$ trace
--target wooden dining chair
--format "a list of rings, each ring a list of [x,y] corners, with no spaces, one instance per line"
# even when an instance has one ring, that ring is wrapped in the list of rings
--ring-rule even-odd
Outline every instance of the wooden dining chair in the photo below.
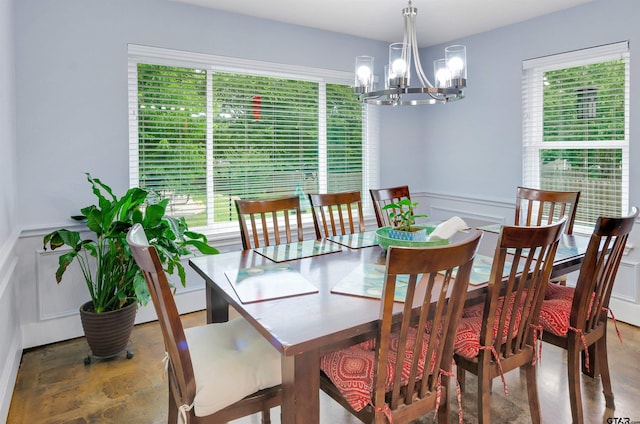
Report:
[[[580,424],[584,422],[581,398],[580,369],[580,354],[583,354],[584,366],[595,375],[595,368],[599,369],[607,408],[615,408],[607,357],[607,320],[610,297],[615,279],[627,240],[638,214],[638,209],[634,207],[630,215],[622,218],[602,217],[597,219],[579,274],[576,287],[549,285],[540,311],[540,323],[544,330],[543,341],[567,350],[568,387],[573,423]]]
[[[137,264],[144,276],[155,308],[165,344],[169,391],[168,424],[223,423],[255,413],[262,413],[262,423],[270,423],[270,409],[281,404],[282,395],[281,380],[281,354],[243,318],[237,318],[227,322],[183,329],[171,288],[155,248],[148,243],[143,227],[136,223],[128,232],[127,241]]]
[[[406,185],[379,189],[369,189],[378,226],[379,227],[390,226],[391,224],[389,215],[393,210],[384,210],[382,209],[386,204],[393,203],[405,198],[410,199],[409,187]]]
[[[552,191],[521,187],[518,187],[516,196],[515,225],[524,225],[528,226],[550,224],[566,215],[568,219],[565,229],[565,234],[572,234],[580,195],[580,191]],[[562,285],[566,285],[567,279],[567,275],[562,275],[553,278],[551,281]]]
[[[572,234],[578,204],[580,195],[580,191],[552,191],[529,188],[517,186],[515,213],[515,225],[534,226],[547,225],[559,220],[564,216],[568,217],[564,232],[567,234]]]
[[[521,367],[526,373],[528,395],[532,422],[539,424],[541,420],[536,378],[536,341],[541,335],[538,322],[539,312],[552,268],[557,246],[567,219],[566,217],[555,224],[534,227],[514,226],[503,226],[494,255],[485,302],[464,309],[454,344],[459,385],[464,389],[466,370],[477,376],[477,406],[479,423],[490,423],[490,395],[492,379],[501,376],[506,394],[507,390],[503,373]]]
[[[361,195],[359,191],[353,191],[351,192],[321,194],[308,194],[308,196],[312,210],[315,231],[317,240],[331,236],[352,234],[365,231],[363,212],[362,208]]]
[[[276,245],[303,240],[303,233],[300,206],[300,200],[298,196],[290,196],[277,198],[256,200],[235,200],[243,246],[244,250],[265,246]],[[291,234],[297,231],[297,239],[293,239]],[[295,219],[295,228],[293,223]]]
[[[354,346],[328,353],[321,357],[321,389],[364,423],[407,423],[437,408],[440,422],[449,422],[448,390],[452,364],[452,342],[466,296],[472,264],[481,236],[480,232],[475,232],[465,241],[454,245],[425,248],[389,247],[386,258],[386,269],[376,338]],[[394,301],[398,288],[403,286],[407,288],[403,304]],[[457,275],[452,276],[457,266]]]

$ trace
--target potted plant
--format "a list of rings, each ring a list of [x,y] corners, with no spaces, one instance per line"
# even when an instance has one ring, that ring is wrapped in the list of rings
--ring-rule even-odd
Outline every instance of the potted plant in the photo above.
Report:
[[[391,223],[391,227],[388,231],[388,237],[402,240],[425,241],[427,236],[425,227],[416,226],[415,221],[418,218],[428,218],[427,214],[414,214],[414,209],[418,204],[418,202],[414,202],[407,198],[405,198],[396,202],[390,203],[382,207],[382,210],[391,210],[389,217]]]
[[[44,236],[43,240],[44,248],[53,250],[67,245],[71,250],[61,255],[56,273],[56,281],[60,283],[65,272],[73,262],[77,262],[80,267],[91,299],[79,308],[84,331],[92,353],[95,357],[112,357],[125,350],[134,323],[137,306],[146,304],[150,296],[144,279],[131,254],[126,238],[129,228],[138,222],[142,225],[149,240],[155,246],[167,272],[172,275],[176,270],[183,287],[186,283],[186,275],[181,260],[182,256],[193,253],[190,246],[205,254],[218,253],[217,249],[209,246],[205,235],[189,231],[185,219],[166,216],[165,212],[169,199],[153,200],[148,191],[141,188],[131,188],[119,199],[110,187],[87,173],[87,179],[97,200],[97,204],[81,208],[81,215],[73,218],[86,221],[88,230],[93,233],[92,237],[83,239],[80,232],[66,229],[58,229]],[[110,323],[124,324],[122,330],[114,330],[105,328]],[[84,363],[91,362],[88,356]],[[129,358],[133,355],[127,352]]]

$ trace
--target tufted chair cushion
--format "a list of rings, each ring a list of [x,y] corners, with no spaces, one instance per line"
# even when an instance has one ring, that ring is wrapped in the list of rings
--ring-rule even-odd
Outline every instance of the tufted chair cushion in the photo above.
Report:
[[[196,393],[193,406],[196,417],[209,415],[259,390],[281,384],[281,354],[243,318],[237,318],[224,323],[218,323],[184,329],[191,357],[196,383]]]
[[[462,317],[459,324],[454,344],[454,349],[455,353],[467,358],[473,358],[477,356],[480,348],[479,342],[484,310],[484,304],[482,303],[464,309]],[[499,297],[496,308],[494,326],[493,330],[494,332],[493,336],[496,337],[498,330],[499,321],[504,302],[504,297]],[[509,323],[510,312],[514,306],[515,292],[511,297],[508,305],[509,311],[505,325],[503,337],[503,342],[506,342]],[[521,311],[517,311],[513,334],[515,337],[521,318]],[[526,297],[526,290],[522,295]]]
[[[338,389],[354,410],[359,411],[371,402],[373,393],[375,354],[375,340],[370,340],[348,348],[332,352],[322,357],[320,367]],[[387,390],[391,389],[395,377],[394,372],[394,366],[396,362],[400,336],[396,333],[391,333],[391,346],[387,366],[387,372],[385,384]],[[402,383],[406,384],[410,369],[416,335],[416,330],[411,328],[407,338],[406,346],[407,350],[403,365],[403,374],[401,378]],[[429,334],[426,334],[422,344],[422,348],[418,365],[418,374],[422,373],[424,369],[425,358],[429,340]],[[435,355],[431,358],[431,369],[433,371]]]
[[[573,287],[563,286],[556,284],[549,284],[545,293],[545,299],[542,304],[540,315],[540,323],[545,331],[552,333],[559,336],[566,336],[570,322],[570,317],[575,290]],[[590,313],[592,308],[595,292],[592,296],[587,312],[587,320],[589,319]]]

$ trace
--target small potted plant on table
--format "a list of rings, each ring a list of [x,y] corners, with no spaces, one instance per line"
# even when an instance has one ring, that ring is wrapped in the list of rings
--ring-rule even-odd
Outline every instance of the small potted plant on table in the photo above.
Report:
[[[414,214],[414,209],[419,203],[406,198],[393,203],[390,203],[382,207],[382,210],[392,210],[389,214],[389,218],[392,225],[388,232],[389,237],[401,240],[426,241],[427,237],[426,228],[421,226],[416,226],[415,221],[418,218],[428,218],[427,214]]]

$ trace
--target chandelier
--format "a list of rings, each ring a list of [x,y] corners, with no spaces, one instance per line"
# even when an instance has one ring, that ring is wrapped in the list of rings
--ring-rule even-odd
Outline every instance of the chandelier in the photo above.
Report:
[[[356,57],[355,76],[355,91],[363,103],[378,105],[419,105],[451,102],[464,98],[463,89],[466,85],[467,72],[466,65],[466,47],[461,45],[453,45],[445,48],[445,57],[434,61],[434,85],[430,82],[423,71],[419,56],[416,32],[416,22],[417,10],[409,0],[408,7],[404,8],[402,12],[404,17],[404,36],[402,42],[392,43],[389,47],[389,62],[384,67],[384,89],[377,89],[374,72],[374,58],[370,56],[360,56]],[[410,87],[410,72],[412,61],[412,54],[417,78],[420,83],[419,87]]]

